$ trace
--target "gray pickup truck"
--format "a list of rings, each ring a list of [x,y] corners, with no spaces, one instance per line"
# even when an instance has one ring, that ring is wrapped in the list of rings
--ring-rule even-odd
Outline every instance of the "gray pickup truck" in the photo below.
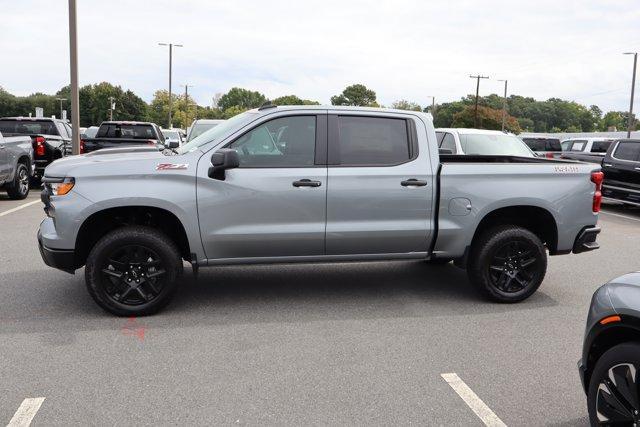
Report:
[[[138,147],[109,149],[58,160],[46,169],[42,198],[47,216],[40,225],[38,237],[41,254],[46,264],[71,273],[85,265],[85,279],[90,294],[102,308],[117,315],[145,315],[165,307],[178,287],[184,259],[194,267],[230,264],[355,261],[413,259],[437,264],[452,261],[466,270],[471,281],[482,294],[497,302],[520,302],[536,291],[546,274],[547,256],[595,250],[602,174],[598,165],[533,157],[440,155],[430,114],[384,109],[310,106],[288,107],[265,106],[233,117],[176,150],[160,152],[153,148]]]
[[[27,136],[10,136],[4,137],[0,131],[0,187],[7,192],[9,198],[17,200],[23,199],[27,197],[29,192],[29,181],[34,172],[34,156],[31,137]]]

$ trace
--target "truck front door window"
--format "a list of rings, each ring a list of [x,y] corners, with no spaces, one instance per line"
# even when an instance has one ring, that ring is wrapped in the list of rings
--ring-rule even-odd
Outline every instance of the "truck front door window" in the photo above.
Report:
[[[451,150],[452,154],[456,154],[457,153],[455,140],[454,136],[450,133],[446,133],[442,141],[440,148],[447,149]]]
[[[237,151],[240,158],[240,167],[312,167],[314,163],[316,127],[316,116],[291,116],[275,119],[262,124],[242,136],[228,146]]]

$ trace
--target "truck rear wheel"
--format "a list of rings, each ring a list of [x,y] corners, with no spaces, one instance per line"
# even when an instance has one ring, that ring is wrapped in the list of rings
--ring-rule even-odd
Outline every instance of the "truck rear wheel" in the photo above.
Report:
[[[14,200],[20,200],[24,199],[28,196],[29,192],[29,172],[27,166],[23,163],[17,163],[16,169],[13,181],[5,186],[6,191],[9,197]]]
[[[470,252],[467,272],[469,279],[484,296],[496,302],[513,303],[521,301],[527,298],[537,290],[545,276],[547,265],[547,255],[542,241],[534,234],[528,230],[517,226],[509,225],[494,227],[484,232],[473,245]]]
[[[110,313],[120,316],[138,316],[156,313],[169,303],[177,287],[176,280],[182,272],[182,264],[180,255],[175,243],[162,233],[150,227],[138,226],[127,226],[110,232],[98,241],[91,251],[86,261],[85,280],[89,293],[98,305]]]

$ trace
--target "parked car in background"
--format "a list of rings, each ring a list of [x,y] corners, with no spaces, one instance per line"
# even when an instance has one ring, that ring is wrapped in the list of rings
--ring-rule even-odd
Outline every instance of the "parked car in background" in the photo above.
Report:
[[[102,308],[117,315],[153,314],[167,304],[177,289],[184,259],[196,267],[230,264],[357,261],[391,259],[417,259],[439,264],[453,260],[464,269],[480,294],[497,302],[514,303],[530,297],[542,283],[547,267],[547,250],[552,256],[597,249],[599,194],[602,174],[598,165],[536,158],[519,138],[482,132],[483,138],[463,142],[474,153],[484,153],[485,144],[519,148],[506,151],[522,155],[439,155],[434,128],[429,114],[398,110],[324,106],[266,107],[241,113],[176,150],[159,152],[145,147],[104,150],[56,162],[47,169],[42,197],[48,217],[41,223],[38,239],[44,262],[70,273],[86,264],[85,275],[89,293]]]
[[[184,141],[180,129],[161,129],[161,131],[165,139],[165,143],[168,142],[174,141],[180,146],[182,145]]]
[[[152,146],[160,150],[165,148],[165,139],[160,129],[155,123],[145,122],[121,121],[106,121],[101,124],[94,138],[88,138],[81,140],[81,153],[87,153],[106,148],[120,148],[134,146]]]
[[[514,135],[498,131],[477,129],[455,128],[437,128],[436,132],[439,149],[451,150],[451,154],[482,155],[502,155],[526,157],[534,157],[535,155],[531,149],[519,138]]]
[[[22,199],[26,198],[29,192],[30,177],[33,175],[34,167],[34,161],[32,141],[30,136],[18,135],[20,136],[4,136],[0,131],[0,189],[6,191],[10,199]]]
[[[560,140],[557,138],[537,136],[526,136],[521,138],[526,145],[537,155],[541,157],[552,158],[558,158],[562,153],[562,148]]]
[[[640,272],[635,272],[614,279],[600,288],[594,293],[589,310],[584,339],[582,356],[578,366],[583,387],[587,395],[588,411],[591,425],[624,426],[640,426]]]
[[[640,206],[640,139],[622,139],[616,141],[611,145],[602,162],[602,167],[605,175],[602,192],[605,199],[612,201],[620,202],[631,205]]]
[[[40,186],[40,181],[46,167],[55,160],[71,154],[71,138],[72,132],[71,128],[67,122],[59,119],[47,118],[13,117],[0,118],[0,130],[5,136],[26,135],[30,136],[34,152],[34,157],[35,171],[31,181],[31,185],[36,187]]]
[[[562,141],[563,151],[561,157],[567,159],[583,161],[595,163],[601,163],[609,147],[615,139],[599,137],[584,138],[578,137],[576,138],[572,138]]]
[[[81,139],[86,139],[95,137],[99,128],[98,126],[91,126],[89,127],[84,129],[84,131],[81,131],[81,136],[80,134]]]
[[[201,119],[196,119],[188,129],[187,142],[192,140],[208,130],[224,122],[226,120]]]

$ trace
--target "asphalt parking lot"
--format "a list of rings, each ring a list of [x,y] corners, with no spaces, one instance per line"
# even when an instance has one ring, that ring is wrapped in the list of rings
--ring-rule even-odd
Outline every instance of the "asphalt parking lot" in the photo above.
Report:
[[[640,268],[640,210],[606,206],[601,218],[600,251],[551,258],[547,277],[540,290],[528,300],[516,305],[502,305],[481,301],[470,286],[464,272],[450,265],[437,268],[420,262],[405,262],[203,268],[197,282],[186,269],[183,288],[169,308],[157,316],[136,319],[116,318],[98,309],[85,290],[82,269],[74,276],[45,267],[37,251],[36,229],[44,214],[35,191],[26,200],[14,202],[0,196],[0,424],[9,422],[25,398],[45,398],[33,419],[33,425],[117,424],[121,425],[194,424],[255,425],[358,424],[482,425],[480,419],[440,375],[454,372],[506,425],[587,425],[587,410],[576,369],[591,292],[610,278]]]

